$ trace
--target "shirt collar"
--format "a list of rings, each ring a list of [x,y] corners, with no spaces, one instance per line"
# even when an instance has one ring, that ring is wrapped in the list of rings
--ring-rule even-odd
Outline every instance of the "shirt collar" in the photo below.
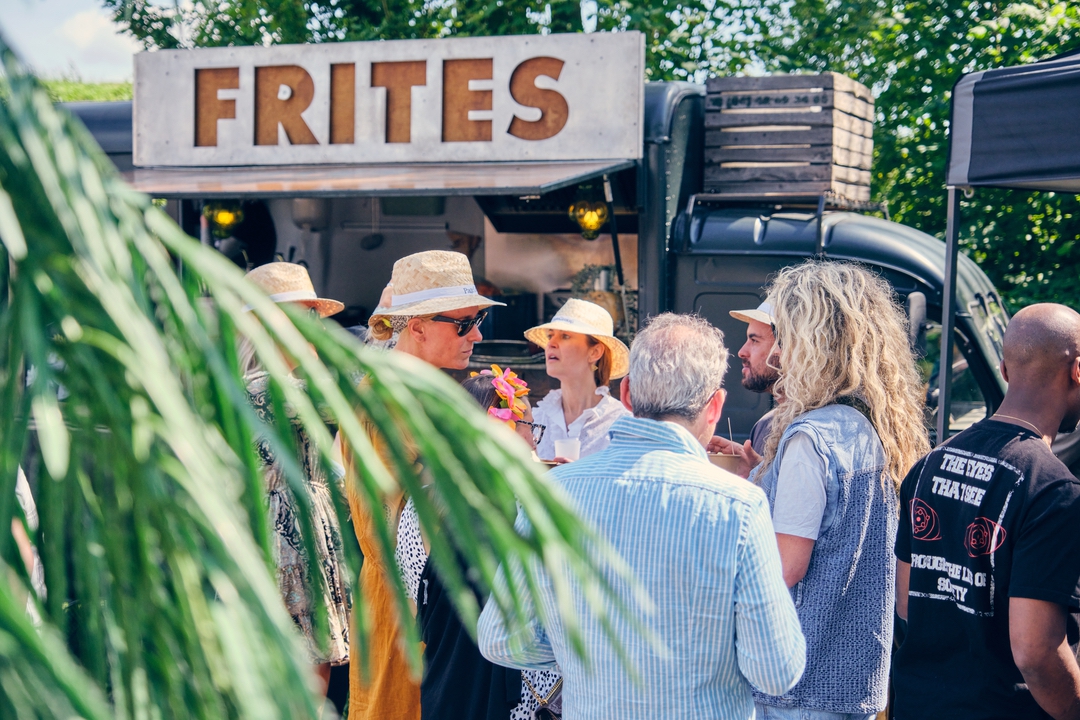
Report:
[[[699,441],[685,428],[675,423],[634,417],[624,417],[615,421],[609,432],[613,444],[620,444],[640,446],[647,444],[678,453],[696,455],[703,459],[708,459],[706,451]],[[650,450],[659,449],[651,446]]]
[[[562,392],[560,387],[552,390],[543,398],[538,401],[534,407],[534,413],[536,408],[540,408],[549,409],[559,416],[562,416],[561,397]],[[602,407],[606,400],[610,399],[621,405],[619,401],[610,395],[610,388],[605,385],[597,387],[595,394],[602,397],[601,402],[593,408],[587,409],[583,415],[590,413],[598,414],[598,409]]]

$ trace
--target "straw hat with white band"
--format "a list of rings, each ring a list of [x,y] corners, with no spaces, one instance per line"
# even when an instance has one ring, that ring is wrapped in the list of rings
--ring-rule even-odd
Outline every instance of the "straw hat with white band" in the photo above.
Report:
[[[421,316],[472,307],[502,306],[506,304],[479,295],[473,279],[472,270],[467,257],[461,253],[446,251],[426,251],[407,256],[394,263],[389,291],[389,305],[384,305],[387,294],[385,290],[379,306],[372,314],[373,319],[382,316]]]
[[[603,307],[584,300],[573,298],[567,301],[550,322],[530,329],[525,332],[525,337],[542,348],[546,348],[548,341],[547,330],[560,330],[588,335],[606,346],[611,356],[611,379],[617,379],[627,375],[629,368],[629,351],[626,345],[614,337],[612,316]]]
[[[273,262],[258,267],[247,273],[246,278],[259,287],[276,303],[297,303],[316,310],[322,318],[336,314],[344,309],[344,304],[336,300],[318,298],[307,271],[302,265],[284,262]]]
[[[740,321],[748,323],[752,321],[760,322],[771,326],[775,324],[773,316],[773,308],[770,302],[762,302],[756,309],[738,310],[729,311],[730,316]]]

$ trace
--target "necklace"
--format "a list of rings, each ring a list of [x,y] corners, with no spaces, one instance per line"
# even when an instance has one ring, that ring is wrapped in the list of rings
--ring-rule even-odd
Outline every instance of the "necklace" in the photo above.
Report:
[[[1042,433],[1037,426],[1027,421],[1020,418],[1000,413],[995,413],[993,417],[998,417],[1005,418],[1018,421],[1018,422],[1023,423],[1035,431],[1036,434],[1042,437]]]

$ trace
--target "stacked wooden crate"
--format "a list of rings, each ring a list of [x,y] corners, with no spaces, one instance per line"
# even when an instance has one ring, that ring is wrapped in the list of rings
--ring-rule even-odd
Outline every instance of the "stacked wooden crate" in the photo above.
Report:
[[[869,201],[874,111],[873,97],[868,88],[841,74],[827,73],[817,75],[789,75],[713,78],[707,81],[704,185],[706,192],[736,194],[776,194],[793,195],[832,193],[850,200]]]

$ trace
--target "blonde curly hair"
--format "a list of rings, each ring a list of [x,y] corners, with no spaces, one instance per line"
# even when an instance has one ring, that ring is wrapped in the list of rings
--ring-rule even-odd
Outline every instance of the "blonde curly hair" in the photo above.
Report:
[[[881,277],[856,264],[830,261],[811,261],[782,270],[770,285],[768,296],[773,306],[780,377],[775,387],[776,396],[784,398],[777,408],[765,448],[763,470],[775,459],[779,441],[791,422],[806,412],[832,404],[840,397],[854,396],[867,404],[871,421],[883,445],[887,462],[886,471],[897,488],[912,465],[930,449],[924,416],[924,395],[908,339],[907,320],[890,285]]]

